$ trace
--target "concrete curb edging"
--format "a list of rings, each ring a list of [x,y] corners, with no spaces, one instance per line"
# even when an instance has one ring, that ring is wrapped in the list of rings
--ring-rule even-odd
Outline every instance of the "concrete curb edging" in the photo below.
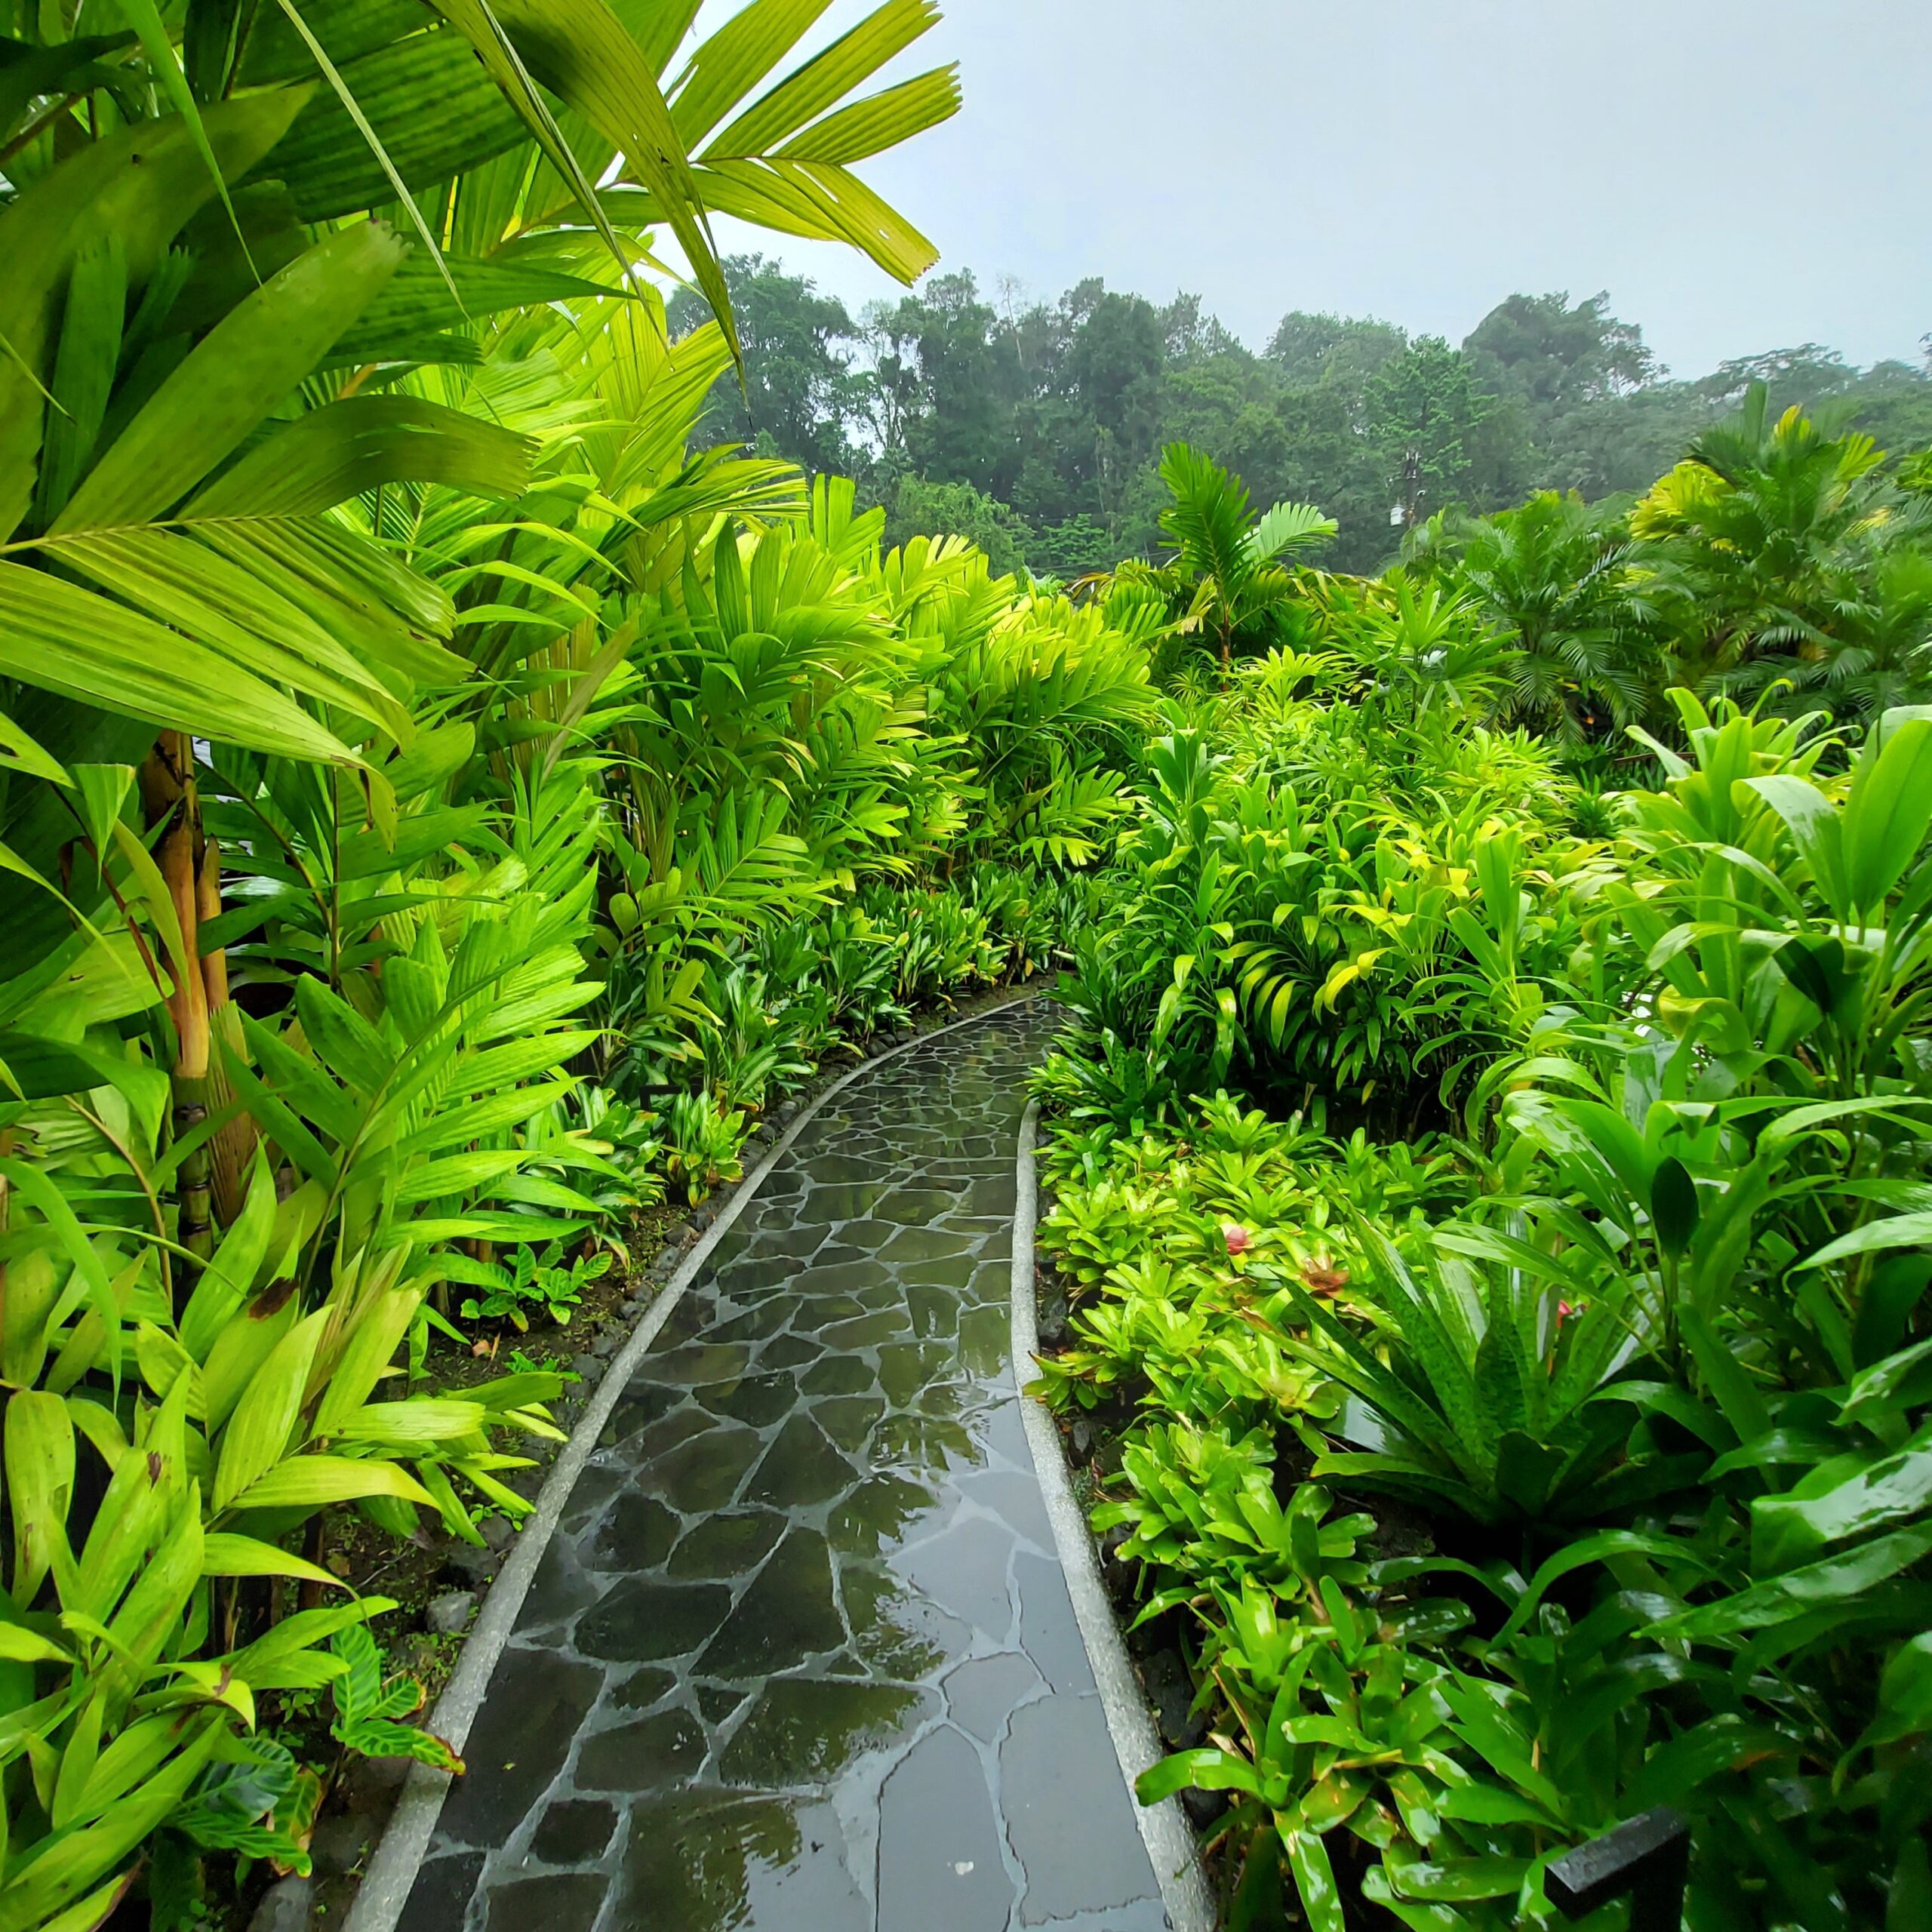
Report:
[[[455,1670],[428,1721],[429,1727],[460,1753],[572,1490],[627,1383],[679,1301],[727,1233],[804,1128],[827,1103],[861,1076],[930,1042],[1029,1002],[1039,995],[1029,992],[937,1029],[857,1064],[829,1084],[803,1107],[695,1244],[608,1365],[543,1484],[536,1503],[463,1647]],[[395,1932],[422,1864],[452,1779],[449,1774],[414,1764],[370,1862],[343,1926],[343,1932]],[[1030,1185],[1023,1198],[1030,1287],[1032,1198]],[[1195,1932],[1193,1922],[1176,1920],[1177,1932]],[[1201,1922],[1201,1932],[1212,1932],[1212,1918]]]
[[[1220,1918],[1201,1867],[1194,1834],[1176,1799],[1143,1807],[1132,1795],[1136,1778],[1166,1755],[1121,1636],[1084,1516],[1075,1500],[1057,1429],[1044,1405],[1024,1395],[1026,1368],[1038,1352],[1034,1260],[1038,1196],[1035,1154],[1039,1104],[1033,1100],[1027,1106],[1020,1135],[1012,1270],[1011,1324],[1014,1371],[1026,1437],[1079,1629],[1100,1696],[1113,1746],[1174,1932],[1216,1932]]]

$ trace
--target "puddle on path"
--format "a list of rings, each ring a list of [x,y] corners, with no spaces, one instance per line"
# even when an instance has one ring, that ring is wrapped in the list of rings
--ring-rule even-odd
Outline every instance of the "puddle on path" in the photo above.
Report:
[[[1008,1352],[1014,1164],[1025,1080],[1052,1026],[1049,1009],[1014,1008],[899,1059],[854,1084],[813,1119],[685,1299],[623,1396],[565,1513],[467,1744],[469,1774],[452,1791],[401,1923],[411,1932],[1159,1932],[1167,1923],[1073,1617],[1023,1435]]]

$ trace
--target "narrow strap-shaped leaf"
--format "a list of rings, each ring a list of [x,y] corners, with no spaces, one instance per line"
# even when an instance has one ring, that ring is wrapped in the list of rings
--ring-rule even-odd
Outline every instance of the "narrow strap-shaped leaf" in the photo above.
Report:
[[[128,291],[125,250],[118,234],[110,232],[91,239],[76,256],[69,281],[56,361],[36,503],[37,519],[45,527],[63,507],[91,457],[104,417],[121,349]]]
[[[63,696],[155,725],[297,758],[355,763],[349,747],[281,693],[205,646],[115,602],[43,571],[0,560],[0,672]]]
[[[232,202],[221,162],[217,157],[201,112],[155,0],[117,0],[117,4],[140,41],[152,76],[184,121],[226,211],[245,258],[248,256],[248,244]]]
[[[826,115],[793,137],[777,151],[780,158],[844,165],[863,159],[911,139],[954,116],[964,104],[956,63],[920,75]],[[1324,534],[1333,535],[1337,526],[1330,518],[1321,518]],[[1278,508],[1306,509],[1309,506],[1290,505]]]
[[[0,214],[0,341],[8,346],[0,355],[0,540],[11,535],[32,499],[47,393],[40,374],[58,293],[66,283],[76,254],[92,236],[112,231],[122,237],[130,288],[148,284],[183,224],[212,192],[213,182],[184,122],[171,116],[87,146],[27,188]],[[204,128],[226,174],[239,177],[284,134],[303,103],[303,91],[294,89],[216,105],[203,115]]]
[[[765,155],[837,103],[936,25],[940,17],[937,0],[885,0],[872,14],[773,88],[724,130],[703,152],[705,159]]]
[[[314,701],[338,707],[403,740],[411,734],[410,715],[386,687],[334,641],[316,616],[227,558],[166,529],[122,531],[62,541],[48,547],[66,563],[109,592],[270,684],[285,685]]]
[[[319,40],[315,36],[292,0],[278,0],[282,11],[307,47],[315,63],[380,165],[397,198],[460,311],[463,301],[435,237],[431,231],[407,184],[374,129]]]
[[[680,137],[688,149],[694,149],[775,68],[826,11],[830,0],[751,0],[696,48],[678,83],[672,112]]]
[[[535,75],[619,148],[638,181],[656,197],[736,355],[740,352],[729,295],[685,146],[651,69],[638,48],[602,0],[496,0],[495,11]],[[460,11],[485,8],[485,0],[461,0]],[[447,16],[458,0],[436,0]]]
[[[543,156],[555,168],[580,207],[590,217],[605,245],[629,275],[632,263],[578,158],[537,88],[521,45],[507,32],[503,19],[486,0],[431,0],[431,4],[469,42],[506,99],[530,128]],[[611,134],[546,66],[544,78],[620,146],[621,138]],[[611,29],[639,65],[642,57],[618,23],[600,7]],[[550,38],[567,48],[569,21],[560,19],[553,26]],[[666,219],[676,221],[670,205],[678,198],[666,195]],[[595,5],[597,0],[580,0],[580,4]],[[654,92],[657,76],[649,76]]]
[[[850,172],[832,164],[779,160],[728,159],[704,162],[698,174],[706,203],[715,211],[807,238],[844,241],[860,248],[894,277],[909,285],[939,260],[939,251],[929,239]]]

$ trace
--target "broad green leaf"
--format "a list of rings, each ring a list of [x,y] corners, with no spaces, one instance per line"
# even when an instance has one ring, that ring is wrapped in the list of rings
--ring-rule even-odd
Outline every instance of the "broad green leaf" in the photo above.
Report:
[[[1932,1734],[1932,1632],[1918,1635],[1900,1647],[1886,1665],[1879,1689],[1878,1715],[1860,1743],[1875,1746],[1894,1743],[1908,1737]]]
[[[1879,729],[1872,732],[1857,766],[1843,814],[1843,842],[1848,888],[1852,903],[1878,924],[1887,897],[1909,866],[1921,863],[1927,828],[1932,826],[1932,712],[1887,711]]]
[[[165,728],[302,759],[352,763],[355,758],[346,745],[278,691],[206,647],[133,611],[45,571],[0,560],[0,674]]]
[[[241,1494],[281,1460],[290,1446],[316,1349],[332,1315],[323,1309],[308,1317],[280,1340],[249,1381],[222,1434],[220,1451],[211,1498],[211,1506],[217,1514],[226,1512]]]
[[[326,1385],[315,1417],[314,1434],[319,1441],[340,1434],[344,1420],[362,1408],[395,1355],[422,1300],[420,1290],[400,1289],[387,1292],[363,1309]]]
[[[349,1586],[324,1567],[260,1540],[231,1533],[211,1533],[204,1537],[201,1571],[203,1577],[290,1577],[341,1589]]]
[[[423,1398],[365,1405],[345,1417],[337,1432],[344,1441],[408,1450],[422,1449],[441,1442],[454,1441],[481,1433],[491,1417],[481,1404],[468,1401]]]
[[[1752,1565],[1755,1571],[1776,1574],[1814,1557],[1830,1543],[1877,1530],[1932,1507],[1932,1423],[1898,1452],[1876,1460],[1855,1475],[1818,1494],[1759,1497],[1751,1503]]]
[[[1258,1795],[1261,1786],[1254,1765],[1218,1749],[1203,1748],[1183,1752],[1168,1757],[1138,1776],[1135,1786],[1136,1794],[1142,1804],[1152,1804],[1186,1789],[1233,1789]]]
[[[1903,1215],[1868,1224],[1830,1242],[1798,1265],[1805,1269],[1817,1269],[1864,1254],[1902,1247],[1921,1247],[1932,1244],[1932,1212]]]
[[[7,1593],[20,1610],[30,1607],[57,1550],[66,1552],[67,1515],[74,1494],[74,1424],[60,1397],[23,1388],[8,1398],[6,1428],[7,1500],[14,1519],[14,1567]]]
[[[254,1290],[268,1254],[268,1244],[277,1206],[273,1176],[265,1156],[258,1154],[241,1214],[225,1232],[217,1251],[200,1275],[181,1316],[177,1331],[183,1347],[198,1363],[205,1363],[217,1338]]]
[[[1309,1932],[1346,1932],[1340,1894],[1324,1840],[1313,1831],[1283,1828],[1282,1842]]]
[[[222,164],[211,146],[202,114],[155,0],[113,0],[140,41],[151,77],[186,124],[208,170],[211,185],[220,198],[238,237],[241,232]]]
[[[481,69],[465,38],[451,31],[409,32],[426,17],[413,3],[376,45],[352,54],[340,46],[331,51],[343,87],[374,134],[389,162],[413,193],[478,168],[518,146],[526,137],[524,124]],[[310,88],[301,115],[257,171],[260,178],[285,181],[303,221],[322,222],[357,214],[394,196],[390,173],[358,126],[357,118],[332,85]],[[327,47],[331,42],[321,8],[310,0],[301,9]],[[296,69],[314,78],[319,72],[304,48]],[[383,8],[366,7],[369,18],[380,19]],[[277,7],[273,23],[285,20]]]
[[[456,290],[454,294],[439,277],[412,256],[334,346],[331,361],[376,361],[394,354],[398,346],[414,343],[504,311],[560,302],[583,303],[625,295],[598,283],[554,269],[512,262],[449,257],[446,266]],[[514,497],[521,494],[521,485],[506,488],[454,477],[446,479],[484,494]],[[441,414],[479,432],[492,427],[426,403],[416,405],[426,414]],[[368,396],[351,400],[401,403],[407,398]]]
[[[410,1474],[393,1463],[375,1459],[362,1460],[321,1454],[292,1456],[260,1478],[235,1503],[238,1509],[318,1509],[329,1504],[374,1497],[389,1497],[433,1506],[433,1500]]]
[[[1932,1552],[1932,1524],[1890,1534],[1848,1552],[1759,1583],[1726,1598],[1681,1613],[1654,1626],[1653,1635],[1691,1641],[1708,1641],[1777,1625],[1820,1608],[1844,1602],[1891,1577]]]
[[[17,1866],[0,1891],[0,1932],[40,1932],[66,1907],[81,1900],[140,1845],[182,1800],[202,1770],[228,1721],[218,1713],[188,1722],[180,1749],[159,1772],[87,1828],[46,1841],[32,1859]],[[78,1914],[70,1924],[75,1932],[94,1922]],[[88,1899],[85,1909],[91,1911],[96,1901]]]
[[[12,535],[32,498],[44,417],[42,369],[57,297],[79,251],[109,232],[121,237],[130,289],[145,286],[186,221],[214,191],[214,183],[191,131],[179,116],[169,116],[86,145],[0,210],[0,255],[9,268],[0,281],[0,335],[14,353],[0,356],[0,541]],[[300,89],[219,103],[203,111],[203,130],[225,177],[235,178],[274,146],[303,103]]]
[[[286,398],[399,266],[407,248],[383,223],[371,220],[340,231],[315,245],[235,307],[189,353],[105,453],[50,531],[54,536],[145,524],[162,516],[208,476]]]
[[[705,162],[697,171],[700,191],[710,209],[807,238],[841,241],[860,249],[896,278],[909,286],[940,259],[938,249],[921,232],[847,169],[835,164],[783,158],[727,158]]]
[[[397,202],[401,205],[429,260],[447,285],[453,299],[457,293],[436,240],[403,177],[341,75],[328,51],[313,32],[293,0],[278,0],[283,14],[297,34],[355,126],[363,142],[380,165]]]
[[[219,1430],[262,1364],[300,1318],[295,1281],[286,1276],[270,1284],[228,1320],[209,1351],[202,1372],[209,1427]]]
[[[1840,924],[1850,924],[1855,913],[1847,874],[1841,826],[1838,809],[1820,788],[1804,779],[1781,774],[1742,780],[1767,802],[1784,822],[1801,857],[1810,868],[1816,888]]]
[[[35,507],[36,519],[42,526],[52,521],[66,503],[91,456],[107,408],[120,352],[128,291],[125,251],[118,235],[111,232],[91,238],[76,255],[69,280],[51,383],[52,405],[48,412]]]
[[[190,1481],[184,1494],[177,1491],[174,1519],[161,1543],[140,1566],[109,1629],[119,1655],[108,1681],[122,1696],[132,1693],[170,1644],[179,1641],[182,1616],[202,1576],[203,1538],[200,1485]]]
[[[0,1623],[0,1658],[11,1662],[73,1664],[75,1660],[71,1652],[15,1623]]]
[[[752,0],[726,20],[694,51],[676,88],[671,110],[680,139],[688,152],[695,149],[734,108],[779,64],[826,11],[830,0]]]

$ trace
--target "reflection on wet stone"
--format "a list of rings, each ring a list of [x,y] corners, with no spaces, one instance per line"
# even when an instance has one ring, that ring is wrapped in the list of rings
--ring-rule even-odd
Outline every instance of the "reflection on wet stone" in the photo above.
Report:
[[[460,1932],[485,1863],[483,1854],[478,1853],[433,1859],[423,1866],[411,1892],[406,1917],[411,1932]]]
[[[1121,1786],[1103,1711],[1097,1696],[1049,1698],[1015,1711],[999,1758],[1008,1835],[1028,1875],[1022,1921],[1031,1926],[1129,1903],[1139,1895],[1137,1869],[1146,1858],[1131,1814],[1111,1800]],[[1066,1847],[1077,1840],[1082,1856],[1069,1860]]]
[[[796,1528],[789,1534],[755,1578],[700,1660],[699,1669],[706,1675],[739,1680],[791,1669],[842,1644],[844,1634],[832,1596],[832,1567],[825,1540],[816,1532]]]
[[[675,1709],[614,1730],[599,1733],[586,1740],[579,1753],[574,1780],[580,1789],[598,1792],[632,1792],[660,1789],[681,1783],[698,1770],[709,1747],[705,1732],[695,1715]]]
[[[752,1569],[774,1548],[785,1531],[786,1518],[768,1509],[746,1509],[725,1513],[700,1520],[671,1552],[667,1567],[671,1576],[685,1578],[731,1577]]]
[[[572,1799],[552,1804],[545,1813],[533,1840],[532,1848],[536,1857],[546,1864],[565,1866],[585,1863],[601,1857],[608,1846],[618,1819],[615,1807],[605,1801]]]
[[[996,1932],[1070,1918],[1088,1932],[1155,1932],[1162,1918],[1041,1508],[1006,1352],[1014,1134],[1051,1015],[1018,1008],[901,1057],[850,1087],[806,1126],[672,1314],[626,1388],[546,1554],[469,1742],[470,1774],[454,1789],[402,1922],[416,1932]]]
[[[780,1678],[768,1684],[721,1755],[720,1770],[728,1784],[792,1786],[820,1783],[835,1777],[863,1751],[889,1743],[910,1719],[928,1713],[935,1701],[928,1693],[903,1687],[804,1678]]]
[[[655,1567],[669,1554],[682,1529],[679,1519],[660,1499],[632,1494],[620,1497],[592,1541],[589,1552],[590,1566],[599,1571],[635,1571]]]
[[[666,1583],[635,1578],[621,1585],[578,1623],[577,1647],[585,1657],[630,1662],[653,1661],[677,1657],[696,1649],[715,1630],[731,1608],[731,1593],[723,1586]]]

